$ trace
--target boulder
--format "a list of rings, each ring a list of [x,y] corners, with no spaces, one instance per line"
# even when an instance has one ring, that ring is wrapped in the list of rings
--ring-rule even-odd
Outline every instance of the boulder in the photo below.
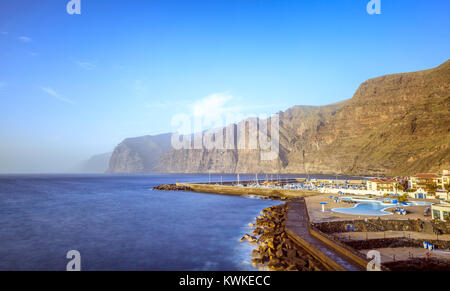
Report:
[[[283,256],[283,252],[281,248],[280,248],[275,252],[277,253],[275,253],[278,258],[284,257]]]

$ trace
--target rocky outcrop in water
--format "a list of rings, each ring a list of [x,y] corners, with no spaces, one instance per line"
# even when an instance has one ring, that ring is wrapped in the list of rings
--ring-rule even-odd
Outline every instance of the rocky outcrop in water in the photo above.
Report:
[[[161,184],[163,185],[158,185],[153,188],[153,190],[166,191],[193,191],[193,189],[187,186],[178,185],[174,184]]]

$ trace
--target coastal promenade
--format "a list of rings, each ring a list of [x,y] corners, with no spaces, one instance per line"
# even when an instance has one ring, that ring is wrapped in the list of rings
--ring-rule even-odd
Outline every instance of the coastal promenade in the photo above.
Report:
[[[305,204],[304,199],[297,199],[289,202],[289,210],[286,225],[286,227],[289,237],[308,251],[312,255],[321,261],[326,266],[328,270],[337,271],[360,271],[365,270],[359,265],[355,263],[320,240],[312,235],[309,228],[309,220]]]

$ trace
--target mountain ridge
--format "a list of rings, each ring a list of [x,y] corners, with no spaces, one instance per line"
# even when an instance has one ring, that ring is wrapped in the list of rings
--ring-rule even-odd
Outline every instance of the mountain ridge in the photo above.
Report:
[[[279,157],[272,161],[261,161],[259,157],[262,151],[258,149],[208,150],[204,149],[192,150],[176,150],[170,147],[170,137],[166,134],[164,142],[149,142],[150,137],[140,137],[126,140],[116,147],[110,162],[109,173],[250,173],[327,173],[382,175],[408,175],[418,172],[439,171],[449,167],[450,148],[450,60],[437,67],[417,72],[392,74],[369,79],[360,85],[351,99],[324,106],[294,106],[280,113],[280,148]],[[228,125],[235,127],[248,120],[244,120],[236,125]]]

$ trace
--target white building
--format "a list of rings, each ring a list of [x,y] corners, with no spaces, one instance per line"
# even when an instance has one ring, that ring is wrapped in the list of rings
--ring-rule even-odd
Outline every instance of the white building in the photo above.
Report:
[[[413,192],[408,192],[408,196],[411,198],[416,199],[435,199],[435,196],[433,195],[429,195],[424,189],[420,188]]]
[[[368,181],[367,182],[367,190],[372,191],[379,191],[389,193],[397,193],[398,191],[399,185],[397,181],[390,179],[384,179],[386,180],[380,179],[372,179]]]
[[[436,198],[447,201],[450,201],[450,192],[449,192],[446,190],[438,189],[436,192]]]
[[[444,170],[442,175],[440,175],[432,173],[427,173],[417,174],[413,176],[410,177],[408,184],[409,184],[409,188],[416,189],[421,188],[428,189],[434,186],[438,188],[439,189],[445,189],[446,185],[450,185],[450,175],[449,170]]]
[[[435,204],[431,206],[432,218],[434,219],[438,219],[444,221],[450,221],[450,204]]]

